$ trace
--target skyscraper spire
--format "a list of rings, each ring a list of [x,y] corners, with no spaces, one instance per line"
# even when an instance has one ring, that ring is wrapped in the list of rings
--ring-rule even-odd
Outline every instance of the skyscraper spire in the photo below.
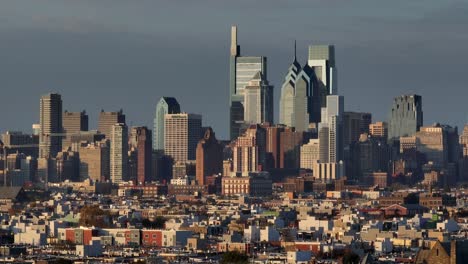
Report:
[[[297,61],[297,53],[296,40],[294,40],[294,61]]]

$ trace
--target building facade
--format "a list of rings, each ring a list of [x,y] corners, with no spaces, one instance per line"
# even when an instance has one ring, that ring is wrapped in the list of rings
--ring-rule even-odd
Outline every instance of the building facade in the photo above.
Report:
[[[388,134],[388,139],[393,141],[394,140],[398,140],[399,137],[407,136],[411,136],[418,131],[423,124],[422,97],[418,95],[413,94],[411,95],[404,95],[394,98],[391,110],[389,115]]]
[[[201,138],[202,124],[202,119],[201,115],[184,113],[178,114],[169,114],[165,115],[164,150],[165,154],[172,157],[175,162],[185,162],[189,160],[196,160],[196,150],[198,142]]]
[[[62,129],[62,103],[61,94],[52,93],[51,94],[43,95],[40,100],[40,125],[39,148],[39,157],[42,158],[55,157],[62,149],[62,141],[61,137]]]
[[[113,183],[118,183],[128,180],[128,130],[127,126],[123,123],[119,123],[112,126],[110,135],[111,135],[110,161],[110,178]]]
[[[62,120],[64,137],[62,139],[62,148],[67,149],[71,147],[72,142],[71,138],[73,134],[74,135],[80,134],[81,131],[88,131],[88,116],[85,111],[79,112],[70,112],[66,111],[63,113]]]
[[[159,151],[164,150],[165,128],[164,124],[165,122],[165,114],[176,114],[180,113],[180,106],[178,102],[175,98],[171,97],[162,97],[159,101],[156,106],[154,121],[153,134],[153,149]]]

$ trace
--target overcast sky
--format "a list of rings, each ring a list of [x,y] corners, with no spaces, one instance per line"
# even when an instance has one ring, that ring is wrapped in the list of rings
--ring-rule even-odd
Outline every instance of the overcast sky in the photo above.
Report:
[[[243,55],[268,56],[268,80],[275,86],[275,102],[279,101],[280,87],[293,55],[293,41],[297,40],[299,62],[304,63],[307,57],[307,46],[311,44],[335,44],[339,93],[345,96],[345,110],[371,112],[375,121],[386,120],[393,96],[408,93],[417,93],[423,96],[424,124],[438,122],[461,126],[467,121],[468,72],[468,2],[447,0],[357,0],[230,0],[170,0],[164,1],[96,0],[62,1],[44,0],[2,0],[0,7],[0,130],[22,130],[30,133],[32,123],[38,122],[39,98],[42,93],[55,92],[62,94],[64,110],[75,111],[86,110],[90,116],[90,128],[96,128],[98,111],[123,109],[129,125],[146,125],[151,127],[156,103],[162,95],[177,97],[183,111],[202,114],[204,125],[212,125],[219,138],[226,138],[228,129],[228,94],[230,25],[238,24],[238,37]]]

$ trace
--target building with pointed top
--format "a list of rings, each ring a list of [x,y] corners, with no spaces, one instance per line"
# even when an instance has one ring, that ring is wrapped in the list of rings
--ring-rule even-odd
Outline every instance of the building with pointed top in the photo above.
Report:
[[[162,97],[158,102],[156,106],[154,121],[153,138],[153,150],[157,150],[161,151],[164,150],[165,126],[164,127],[165,117],[166,114],[176,114],[180,113],[180,106],[178,102],[175,98],[171,97]]]

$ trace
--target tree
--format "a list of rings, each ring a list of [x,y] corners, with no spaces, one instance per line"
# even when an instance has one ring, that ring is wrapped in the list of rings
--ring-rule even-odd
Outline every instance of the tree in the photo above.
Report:
[[[241,264],[248,263],[248,256],[237,251],[231,251],[223,254],[220,263],[223,264]]]
[[[157,216],[153,221],[151,221],[148,219],[143,219],[142,222],[142,226],[146,228],[157,229],[161,229],[165,227],[166,218],[165,218],[161,216]]]
[[[98,205],[92,205],[90,206],[84,206],[80,211],[80,217],[79,224],[83,226],[108,227],[109,219],[110,216],[109,213],[101,209],[100,209]]]

